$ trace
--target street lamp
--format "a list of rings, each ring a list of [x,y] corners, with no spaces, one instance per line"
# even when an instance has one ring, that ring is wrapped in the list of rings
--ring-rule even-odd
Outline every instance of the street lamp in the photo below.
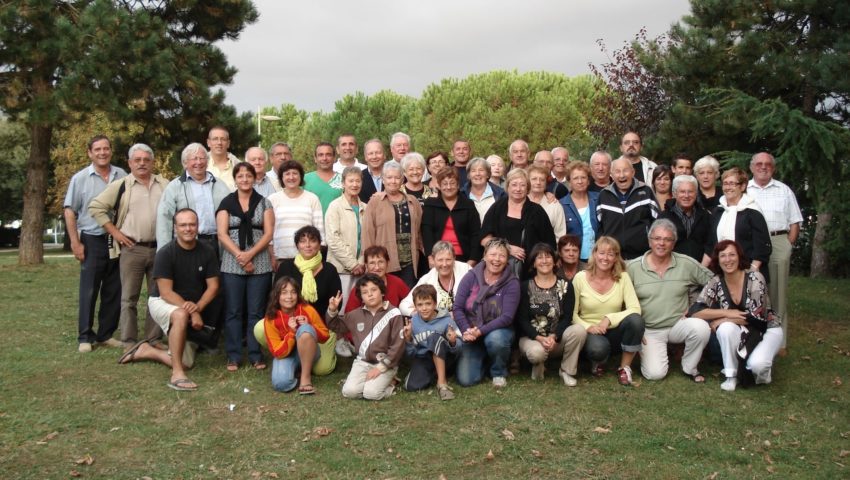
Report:
[[[259,137],[258,144],[261,148],[261,129],[262,121],[276,122],[282,120],[282,118],[278,116],[274,115],[261,115],[260,111],[260,107],[258,105],[257,111],[257,115],[258,137]]]

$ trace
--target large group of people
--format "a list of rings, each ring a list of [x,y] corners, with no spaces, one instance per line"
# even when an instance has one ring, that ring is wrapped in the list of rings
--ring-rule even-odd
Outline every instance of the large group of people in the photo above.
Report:
[[[82,354],[98,347],[122,347],[119,364],[153,360],[171,368],[168,388],[186,392],[199,388],[188,376],[199,350],[215,355],[223,338],[225,371],[239,371],[244,356],[255,370],[270,369],[274,390],[310,395],[318,391],[313,378],[334,372],[338,357],[354,357],[341,395],[380,401],[400,389],[415,391],[436,387],[440,400],[455,398],[449,379],[464,387],[489,379],[499,389],[527,363],[532,380],[544,380],[548,362],[566,387],[578,386],[582,359],[592,377],[603,377],[610,362],[616,364],[616,381],[625,386],[633,384],[635,363],[646,380],[660,380],[668,374],[675,345],[681,345],[681,372],[696,384],[707,382],[699,367],[713,357],[722,362],[722,390],[771,382],[774,358],[787,350],[787,285],[792,248],[803,220],[792,189],[774,177],[775,159],[764,151],[753,156],[749,172],[735,166],[721,172],[720,163],[710,155],[693,162],[684,154],[659,165],[643,156],[640,135],[629,131],[622,137],[619,158],[598,150],[587,162],[569,159],[569,150],[561,146],[533,153],[521,138],[510,144],[507,163],[500,156],[476,157],[468,140],[456,140],[448,151],[412,152],[410,137],[400,131],[389,138],[389,161],[382,140],[370,139],[363,146],[364,162],[359,161],[356,137],[340,134],[336,145],[324,141],[314,147],[315,170],[308,173],[283,142],[246,151],[242,162],[230,152],[227,128],[212,127],[205,146],[194,142],[181,151],[182,173],[170,182],[153,172],[154,150],[142,143],[131,146],[127,158],[130,174],[114,165],[110,139],[95,135],[86,146],[92,164],[71,178],[64,204],[71,249],[81,264],[77,348]],[[149,293],[144,333],[139,335],[137,306],[144,279]],[[98,330],[93,321],[99,296]]]

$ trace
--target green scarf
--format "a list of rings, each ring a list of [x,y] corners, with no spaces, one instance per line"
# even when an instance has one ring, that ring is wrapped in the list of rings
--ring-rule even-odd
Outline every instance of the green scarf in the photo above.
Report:
[[[317,285],[314,277],[312,271],[322,263],[322,255],[320,251],[319,253],[310,259],[304,259],[300,253],[295,256],[294,263],[302,275],[302,284],[301,295],[306,302],[313,303],[318,300]]]

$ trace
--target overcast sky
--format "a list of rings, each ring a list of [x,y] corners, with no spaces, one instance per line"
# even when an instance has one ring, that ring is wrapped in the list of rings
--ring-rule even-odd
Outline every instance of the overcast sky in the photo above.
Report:
[[[277,106],[290,102],[300,109],[333,111],[335,101],[358,90],[370,95],[385,88],[418,97],[426,86],[448,77],[460,78],[493,70],[552,71],[573,75],[589,73],[588,63],[600,64],[606,60],[595,41],[601,38],[612,52],[634,37],[645,26],[650,37],[660,35],[690,10],[688,0],[436,0],[414,1],[368,0],[364,1],[332,0],[296,1],[254,0],[260,17],[256,23],[247,27],[238,41],[220,44],[230,63],[239,70],[232,85],[226,87],[227,101],[240,111],[256,111],[258,106]]]

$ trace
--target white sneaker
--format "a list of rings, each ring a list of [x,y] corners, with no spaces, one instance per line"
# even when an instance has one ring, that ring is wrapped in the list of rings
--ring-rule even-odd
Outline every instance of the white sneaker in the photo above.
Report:
[[[78,348],[78,352],[81,353],[90,353],[92,350],[92,344],[88,342],[80,342]]]
[[[577,379],[574,377],[563,371],[561,371],[560,376],[567,387],[575,387],[577,384]]]
[[[544,380],[545,365],[541,362],[532,366],[531,377],[532,380]]]
[[[725,381],[721,383],[721,389],[725,391],[733,391],[736,389],[737,383],[737,379],[734,377],[728,377]]]
[[[341,338],[336,341],[335,346],[335,351],[338,356],[347,358],[352,357],[354,352],[354,348],[353,344],[344,338]]]
[[[497,388],[501,388],[506,387],[507,383],[505,377],[504,377],[496,376],[498,377],[493,377],[492,381],[492,385]]]
[[[758,386],[758,384],[767,384],[771,383],[772,379],[772,368],[768,367],[757,374],[759,375],[755,375],[755,382]]]

